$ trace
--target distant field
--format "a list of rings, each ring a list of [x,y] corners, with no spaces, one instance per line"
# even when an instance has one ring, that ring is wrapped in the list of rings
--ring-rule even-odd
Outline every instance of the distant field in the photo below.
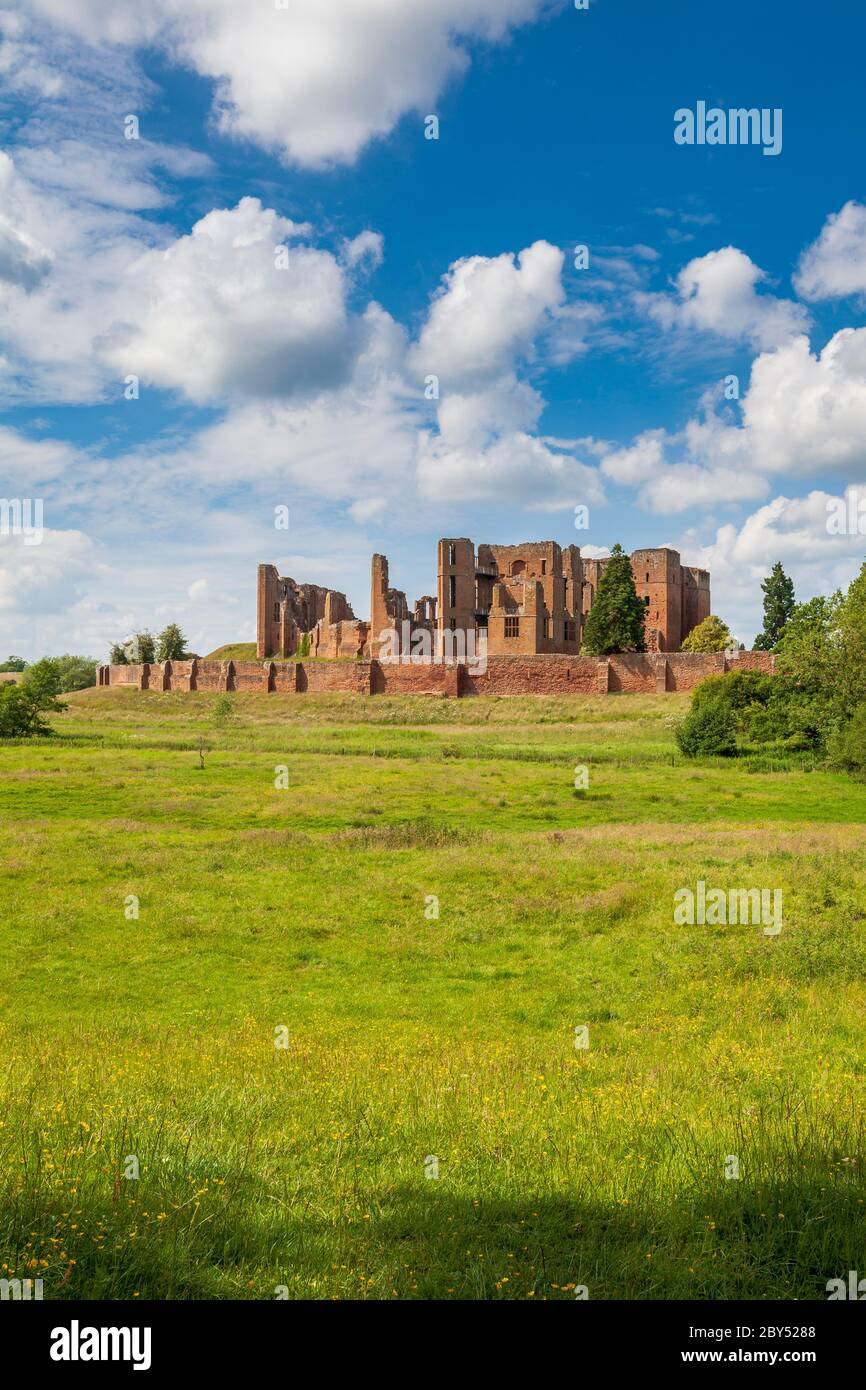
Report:
[[[866,785],[790,762],[684,763],[675,752],[669,721],[686,707],[679,695],[509,700],[237,695],[234,719],[220,725],[216,695],[97,689],[73,695],[51,742],[0,746],[2,1105],[0,1109],[0,1277],[43,1277],[46,1298],[272,1298],[282,1285],[292,1298],[572,1299],[581,1284],[593,1299],[824,1298],[826,1280],[864,1266],[864,1119],[866,1111]],[[711,885],[782,888],[785,927],[774,939],[752,926],[674,926],[673,892],[701,878]],[[589,767],[589,791],[575,791],[575,766]],[[579,1025],[589,1025],[589,1049],[574,1048]],[[139,900],[138,920],[124,916],[132,894]],[[139,1179],[122,1176],[135,1156]]]

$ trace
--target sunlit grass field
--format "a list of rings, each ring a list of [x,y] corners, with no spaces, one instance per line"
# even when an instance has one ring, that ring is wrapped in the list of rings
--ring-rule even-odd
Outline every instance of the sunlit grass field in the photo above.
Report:
[[[2,1105],[0,1109],[0,1277],[42,1277],[45,1298],[542,1299],[637,1299],[824,1298],[827,1279],[866,1269],[866,833],[866,786],[790,758],[687,764],[676,754],[669,721],[684,710],[683,696],[468,700],[238,695],[227,721],[215,695],[95,690],[72,696],[52,741],[0,746]],[[674,926],[673,894],[702,878],[709,886],[782,889],[785,925],[777,938],[754,926]],[[575,767],[589,768],[589,790],[575,790]]]

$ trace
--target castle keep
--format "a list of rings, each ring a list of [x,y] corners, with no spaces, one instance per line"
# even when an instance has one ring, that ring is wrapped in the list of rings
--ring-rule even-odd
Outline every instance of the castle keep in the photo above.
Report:
[[[258,567],[257,658],[287,658],[296,653],[302,634],[308,634],[310,657],[392,659],[422,650],[450,654],[449,633],[472,637],[475,650],[495,655],[579,655],[585,623],[608,560],[583,559],[577,545],[563,547],[552,541],[507,545],[475,544],[468,538],[445,538],[438,545],[437,598],[425,594],[410,607],[404,592],[390,587],[387,557],[377,554],[372,557],[370,621],[356,619],[345,594],[281,577],[273,565]],[[711,612],[709,572],[683,566],[678,552],[663,548],[638,550],[631,557],[636,590],[646,609],[645,641],[649,652],[677,652],[688,633]]]

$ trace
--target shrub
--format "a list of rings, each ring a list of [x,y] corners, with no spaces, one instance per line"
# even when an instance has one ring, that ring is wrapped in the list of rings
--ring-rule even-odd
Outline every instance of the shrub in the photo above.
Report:
[[[693,705],[720,702],[732,711],[741,711],[754,704],[766,705],[772,697],[775,677],[758,671],[744,670],[706,677],[694,690]]]
[[[705,701],[699,704],[694,704],[686,716],[674,727],[675,738],[680,750],[686,757],[717,756],[732,756],[737,752],[736,727],[730,708],[721,700]]]
[[[214,722],[218,725],[224,725],[229,723],[234,719],[236,714],[234,698],[231,693],[224,692],[219,695],[213,705],[212,714]]]

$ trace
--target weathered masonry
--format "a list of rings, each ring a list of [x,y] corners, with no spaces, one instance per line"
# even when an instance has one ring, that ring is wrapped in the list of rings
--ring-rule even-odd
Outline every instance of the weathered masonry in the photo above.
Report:
[[[432,694],[456,698],[477,695],[545,695],[631,693],[663,693],[690,690],[707,676],[733,670],[775,671],[775,656],[767,652],[744,652],[733,658],[725,654],[655,653],[615,656],[602,659],[551,654],[491,657],[476,666],[459,663],[440,663],[409,658],[381,663],[378,659],[246,662],[190,660],[157,664],[102,666],[98,672],[98,685],[160,691],[241,691],[298,693],[340,692],[364,695],[391,694]]]
[[[469,538],[444,538],[438,543],[437,596],[424,595],[411,606],[404,592],[390,586],[388,559],[382,554],[372,556],[370,621],[356,618],[345,594],[281,577],[274,565],[259,565],[257,603],[257,658],[290,658],[302,647],[310,656],[378,659],[386,646],[390,658],[418,650],[419,640],[429,637],[428,649],[448,652],[447,633],[460,633],[488,655],[579,655],[585,624],[607,561],[583,558],[578,546],[546,541],[511,545],[481,544],[476,548]],[[636,590],[646,609],[645,640],[649,652],[677,652],[688,633],[710,613],[710,573],[682,565],[678,552],[663,548],[635,551],[631,558]]]

